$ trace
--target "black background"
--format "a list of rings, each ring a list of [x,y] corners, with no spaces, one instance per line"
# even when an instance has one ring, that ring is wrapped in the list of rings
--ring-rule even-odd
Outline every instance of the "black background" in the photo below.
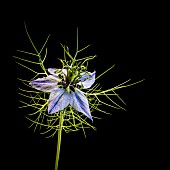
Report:
[[[48,34],[52,35],[47,45],[49,48],[49,58],[48,67],[55,67],[56,56],[62,56],[62,50],[59,44],[60,42],[69,46],[74,53],[76,45],[76,28],[79,27],[79,36],[80,48],[90,44],[92,45],[84,54],[92,55],[96,53],[97,57],[89,67],[92,70],[96,70],[97,74],[101,73],[115,63],[114,69],[109,72],[99,80],[105,89],[121,83],[129,78],[134,82],[145,78],[145,81],[137,85],[119,90],[119,93],[127,104],[127,111],[110,109],[112,115],[110,116],[99,114],[104,118],[101,120],[94,120],[94,124],[97,128],[97,132],[90,129],[86,131],[87,138],[84,138],[83,132],[75,132],[67,134],[63,133],[59,166],[59,170],[74,169],[74,170],[83,169],[136,169],[148,167],[149,168],[159,163],[154,160],[157,153],[155,139],[156,128],[155,125],[155,116],[151,109],[151,87],[150,83],[152,79],[150,71],[152,67],[154,57],[157,52],[156,23],[158,16],[153,7],[148,4],[105,4],[95,5],[82,3],[73,5],[65,3],[61,5],[57,4],[42,4],[37,5],[25,2],[25,4],[8,4],[4,6],[5,12],[1,12],[0,50],[1,50],[1,86],[2,94],[1,127],[2,154],[3,156],[2,163],[5,163],[6,169],[24,169],[53,170],[55,160],[57,137],[48,139],[38,133],[34,133],[32,129],[28,129],[29,122],[24,117],[25,113],[21,110],[17,108],[19,98],[17,93],[18,83],[17,78],[20,73],[19,67],[11,56],[17,55],[16,49],[28,50],[32,50],[24,28],[24,20],[29,31],[37,46],[41,46]]]

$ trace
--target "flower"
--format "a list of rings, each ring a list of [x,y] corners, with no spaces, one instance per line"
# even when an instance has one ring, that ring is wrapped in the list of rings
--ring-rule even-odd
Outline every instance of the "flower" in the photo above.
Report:
[[[41,91],[46,92],[50,92],[50,94],[48,102],[48,114],[52,114],[59,111],[64,109],[65,108],[70,104],[73,108],[82,113],[90,119],[93,120],[91,114],[89,107],[88,101],[83,91],[79,90],[82,89],[90,88],[93,84],[95,81],[95,76],[96,72],[80,72],[76,70],[78,69],[73,68],[61,69],[49,68],[48,71],[51,74],[44,78],[39,78],[30,82],[29,84],[34,88]]]

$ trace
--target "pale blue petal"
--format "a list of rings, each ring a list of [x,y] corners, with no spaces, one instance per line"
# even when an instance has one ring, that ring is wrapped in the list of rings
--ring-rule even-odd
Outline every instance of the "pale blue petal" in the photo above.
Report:
[[[59,88],[55,90],[50,93],[50,95],[48,103],[48,113],[51,114],[59,111],[62,110],[69,105],[70,97],[70,96],[66,90]]]
[[[77,89],[76,88],[76,92],[71,91],[70,97],[71,96],[70,100],[70,104],[73,108],[82,113],[90,119],[93,120],[91,114],[89,107],[88,101],[86,97],[83,92]]]
[[[58,80],[57,78],[51,75],[48,76],[44,78],[39,78],[30,82],[29,84],[34,88],[41,91],[46,92],[50,92],[55,89],[57,88],[57,84]]]
[[[48,72],[51,74],[55,74],[57,70],[54,68],[48,68]]]
[[[48,68],[48,72],[53,75],[58,76],[61,72],[64,73],[65,76],[67,76],[67,69],[60,69],[52,68]]]
[[[66,77],[67,75],[67,69],[62,69],[62,73],[63,72]]]
[[[95,81],[95,79],[96,71],[92,72],[94,73],[87,72],[89,73],[82,72],[84,73],[81,73],[81,75],[82,77],[78,79],[82,82],[77,83],[80,85],[84,85],[83,86],[84,89],[89,88],[92,86]]]

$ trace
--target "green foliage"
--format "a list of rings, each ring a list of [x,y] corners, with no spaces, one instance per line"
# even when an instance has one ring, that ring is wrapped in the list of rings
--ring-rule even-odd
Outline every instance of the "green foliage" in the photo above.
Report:
[[[76,131],[82,129],[85,136],[85,128],[89,128],[96,129],[84,114],[80,113],[70,106],[59,112],[52,115],[49,115],[47,112],[49,93],[38,91],[32,88],[28,83],[41,75],[42,76],[47,76],[48,74],[47,69],[44,64],[47,59],[47,54],[48,50],[47,45],[50,35],[46,39],[40,50],[37,49],[30,36],[25,25],[26,32],[32,46],[35,52],[30,52],[22,50],[16,50],[21,53],[27,57],[20,57],[14,56],[16,59],[18,64],[31,72],[32,72],[32,78],[27,80],[22,78],[18,78],[24,86],[22,88],[18,87],[19,91],[18,94],[24,97],[20,102],[22,105],[18,108],[30,108],[34,111],[26,116],[26,117],[31,123],[30,127],[34,127],[35,131],[38,127],[42,129],[41,134],[46,134],[46,137],[53,137],[60,128],[60,114],[62,114],[63,118],[62,128],[66,133]],[[88,100],[91,112],[93,116],[92,117],[97,119],[101,119],[101,117],[95,116],[95,112],[101,112],[105,114],[111,114],[107,112],[107,109],[103,111],[103,107],[101,108],[102,105],[116,109],[121,109],[125,110],[124,106],[125,102],[121,98],[116,92],[119,89],[134,85],[138,83],[143,81],[143,80],[133,83],[129,83],[130,79],[116,86],[109,89],[103,90],[101,85],[95,81],[95,85],[88,89],[84,89],[84,92]],[[69,52],[69,48],[61,43],[61,45],[64,51],[63,59],[59,59],[62,64],[62,69],[66,68],[70,68],[69,78],[72,82],[79,72],[87,72],[89,61],[94,59],[97,56],[90,56],[82,58],[78,58],[79,53],[83,51],[91,45],[87,45],[86,47],[79,49],[78,44],[78,28],[77,31],[77,46],[75,55],[73,57]],[[104,75],[115,66],[113,65],[105,71],[96,78],[96,81]],[[113,99],[117,98],[121,103],[120,105]]]

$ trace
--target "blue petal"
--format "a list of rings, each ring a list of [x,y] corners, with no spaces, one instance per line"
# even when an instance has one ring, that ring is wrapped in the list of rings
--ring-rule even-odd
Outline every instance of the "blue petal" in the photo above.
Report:
[[[58,76],[60,72],[61,74],[61,72],[64,73],[65,76],[67,76],[67,69],[58,69],[52,68],[48,68],[48,72],[53,75]]]
[[[57,88],[57,84],[58,80],[57,78],[51,75],[50,75],[45,78],[39,78],[30,82],[29,84],[34,88],[41,91],[46,92],[50,92],[55,89]]]
[[[48,72],[51,74],[56,74],[56,71],[58,71],[54,68],[48,68]]]
[[[83,72],[82,74],[81,72],[81,75],[82,77],[78,79],[82,82],[77,83],[80,85],[83,85],[83,88],[87,89],[85,88],[90,88],[93,84],[95,82],[95,78],[96,72],[95,70],[93,73],[88,72],[88,73]]]
[[[70,100],[70,104],[73,108],[82,113],[90,119],[93,120],[91,114],[89,107],[88,101],[86,97],[83,93],[83,92],[77,89],[76,88],[76,92],[71,91],[70,97],[71,96]]]
[[[55,90],[50,93],[50,95],[48,103],[48,113],[51,114],[59,111],[62,110],[69,105],[70,100],[70,96],[66,90],[59,88]]]

